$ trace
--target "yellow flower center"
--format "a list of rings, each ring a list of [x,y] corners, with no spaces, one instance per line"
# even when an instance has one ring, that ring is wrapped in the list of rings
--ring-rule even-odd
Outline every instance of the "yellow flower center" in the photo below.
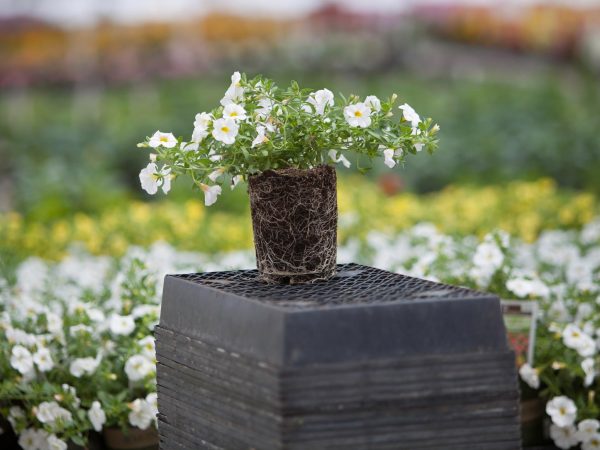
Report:
[[[160,142],[168,142],[168,137],[166,136],[162,136],[159,138]]]
[[[236,111],[232,111],[230,114],[230,117],[237,117],[238,115]]]
[[[357,110],[357,112],[356,110],[354,114],[355,116],[356,117],[362,117],[362,112],[361,112]]]
[[[559,410],[559,411],[561,415],[565,415],[566,413],[566,411],[564,407],[561,407]]]
[[[230,131],[229,127],[225,126],[224,125],[221,129],[222,132],[227,133]]]

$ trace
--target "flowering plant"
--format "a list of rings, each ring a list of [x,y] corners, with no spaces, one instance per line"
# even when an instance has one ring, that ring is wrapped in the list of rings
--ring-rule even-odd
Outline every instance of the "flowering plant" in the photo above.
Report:
[[[135,255],[135,250],[116,266],[106,257],[71,256],[52,268],[35,258],[26,261],[18,268],[16,285],[9,288],[6,284],[1,288],[0,327],[0,415],[6,417],[19,437],[19,444],[25,450],[65,450],[69,441],[85,446],[88,433],[110,427],[147,429],[155,424],[157,409],[156,400],[154,339],[151,331],[158,319],[159,309],[157,292],[158,282]]]
[[[248,176],[272,169],[292,168],[307,169],[323,164],[341,163],[348,168],[351,164],[345,154],[363,155],[370,159],[381,156],[388,167],[404,163],[406,156],[426,149],[432,153],[437,146],[437,133],[440,128],[429,119],[422,120],[412,107],[405,103],[394,110],[397,94],[384,101],[370,94],[362,102],[356,94],[336,100],[331,90],[323,89],[314,92],[300,88],[295,81],[286,89],[279,89],[272,80],[258,76],[250,80],[236,71],[232,76],[230,85],[217,108],[196,115],[193,132],[189,141],[184,141],[171,133],[157,132],[137,146],[152,148],[151,161],[140,173],[141,188],[154,195],[160,187],[165,194],[170,190],[172,178],[185,174],[191,177],[195,185],[204,192],[206,206],[213,204],[222,191],[218,183],[229,175],[232,188],[241,180]]]

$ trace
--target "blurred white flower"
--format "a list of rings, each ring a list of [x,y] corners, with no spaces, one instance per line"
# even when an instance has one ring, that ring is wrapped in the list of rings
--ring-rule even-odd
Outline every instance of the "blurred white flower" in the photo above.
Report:
[[[224,171],[224,169],[223,168],[219,168],[217,169],[216,169],[208,175],[208,177],[212,182],[216,182],[219,177],[223,175]]]
[[[201,142],[209,134],[208,129],[213,118],[210,114],[203,112],[195,115],[194,128],[192,135],[192,144],[196,144],[195,148],[189,148],[189,150],[197,150],[198,148],[197,144]],[[188,150],[187,145],[183,150]]]
[[[260,125],[256,127],[257,135],[254,139],[251,146],[253,148],[261,144],[269,140],[267,139],[265,132],[266,130],[264,126]]]
[[[106,421],[106,415],[99,401],[94,401],[91,406],[87,414],[92,426],[96,432],[102,431],[103,426]]]
[[[412,107],[406,103],[403,104],[398,107],[403,111],[403,116],[406,121],[410,122],[412,127],[416,128],[421,121],[420,117]]]
[[[337,163],[341,162],[346,168],[350,168],[351,164],[345,157],[345,156],[340,153],[340,155],[338,158],[336,150],[329,150],[328,154],[331,159],[332,160]]]
[[[309,95],[307,102],[313,106],[315,111],[319,115],[323,115],[327,106],[334,106],[334,95],[330,90],[326,89],[321,89]],[[311,107],[307,105],[303,105],[303,110],[307,112],[312,112]]]
[[[504,254],[497,244],[490,242],[482,242],[477,248],[473,258],[473,264],[481,268],[486,271],[493,272],[501,266],[504,260]]]
[[[555,424],[550,425],[550,435],[555,445],[561,449],[569,449],[579,443],[579,440],[577,436],[577,432],[576,428],[572,425],[561,427]]]
[[[129,380],[135,382],[143,379],[155,372],[155,364],[144,355],[140,354],[131,356],[126,362],[125,367],[125,372]]]
[[[386,149],[383,151],[384,157],[384,164],[390,168],[391,168],[395,167],[396,163],[394,159],[394,155],[395,153],[393,149]]]
[[[129,315],[123,316],[124,315],[113,314],[109,320],[109,328],[111,332],[115,335],[130,335],[134,331],[135,327],[135,321],[133,315]]]
[[[158,413],[157,398],[157,393],[153,392],[148,394],[145,399],[149,406],[155,419]]]
[[[239,182],[243,180],[243,179],[242,175],[237,175],[232,178],[231,189],[233,190],[239,183]]]
[[[72,420],[72,416],[71,412],[61,407],[57,402],[54,401],[50,402],[43,402],[38,405],[35,409],[35,414],[37,418],[41,423],[45,424],[54,425],[56,421],[60,421],[64,423],[70,423]]]
[[[40,347],[33,355],[33,360],[36,365],[41,372],[46,372],[50,370],[54,367],[54,362],[51,355],[50,351],[44,347]]]
[[[565,396],[556,396],[546,404],[546,412],[551,418],[554,424],[559,427],[568,427],[574,424],[577,412],[576,404],[572,400]]]
[[[370,119],[371,109],[366,104],[362,103],[358,103],[349,105],[344,108],[344,116],[346,121],[350,126],[355,127],[365,128],[371,125],[371,117]]]
[[[231,84],[220,101],[221,105],[225,106],[231,103],[235,103],[243,101],[244,89],[241,85],[241,74],[237,71],[232,74],[231,79]]]
[[[238,133],[239,128],[235,120],[226,118],[222,118],[214,121],[212,135],[216,140],[222,142],[227,145],[233,144]]]
[[[144,430],[148,428],[154,419],[154,416],[152,406],[144,399],[137,399],[129,404],[130,412],[128,415],[129,423],[133,426]]]
[[[58,438],[54,435],[50,435],[47,439],[47,450],[67,450],[67,443],[62,440]]]
[[[244,120],[247,118],[246,111],[243,106],[233,103],[229,103],[224,107],[223,114],[223,118],[230,119],[237,121],[240,120]]]
[[[20,433],[18,442],[23,450],[45,450],[47,447],[47,441],[48,433],[41,429],[27,428]]]
[[[149,147],[155,148],[161,146],[167,148],[174,148],[177,144],[177,140],[172,133],[165,133],[158,131],[156,131],[149,141]]]
[[[582,356],[587,357],[594,356],[596,347],[594,340],[582,330],[574,324],[568,324],[565,328],[562,335],[563,342],[566,346],[575,350]]]
[[[381,103],[378,97],[377,97],[373,95],[370,95],[365,98],[364,104],[366,105],[373,110],[377,112],[381,111]]]
[[[524,382],[534,389],[539,389],[540,385],[540,380],[538,374],[538,370],[530,366],[529,364],[525,363],[519,369],[519,373]]]
[[[70,362],[69,371],[74,377],[79,378],[85,375],[92,375],[97,369],[102,359],[98,357],[94,358],[90,357],[83,358],[77,358]]]
[[[138,341],[138,345],[141,347],[141,351],[143,355],[147,357],[148,359],[152,360],[156,357],[155,348],[155,340],[153,336],[150,335],[145,337]]]
[[[221,186],[217,185],[211,186],[205,184],[201,184],[200,187],[204,194],[205,202],[205,206],[210,206],[216,202],[219,195],[221,194],[222,190]]]
[[[266,98],[262,98],[258,100],[258,104],[260,107],[255,110],[256,115],[258,120],[266,120],[270,114],[274,106],[273,100]]]
[[[585,386],[588,387],[592,385],[595,377],[596,377],[595,362],[593,358],[587,358],[582,361],[581,366],[585,374],[584,383]]]
[[[600,421],[593,419],[587,419],[580,421],[577,427],[577,437],[583,442],[587,441],[593,438],[598,431],[600,427]]]
[[[145,168],[140,171],[139,177],[142,188],[149,194],[154,195],[160,186],[165,194],[169,192],[171,185],[171,177],[170,175],[171,169],[165,166],[159,171],[156,164],[151,162]]]
[[[592,435],[587,439],[582,441],[582,444],[581,449],[584,450],[600,450],[600,433],[595,433]]]
[[[11,357],[10,362],[11,366],[22,374],[26,374],[32,371],[34,363],[32,355],[28,349],[20,345],[15,345],[11,352]]]

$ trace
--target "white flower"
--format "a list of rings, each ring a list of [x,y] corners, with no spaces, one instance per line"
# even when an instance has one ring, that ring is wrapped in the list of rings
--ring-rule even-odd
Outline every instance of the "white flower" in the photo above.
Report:
[[[44,347],[40,347],[33,355],[33,360],[36,365],[41,372],[46,372],[50,370],[54,367],[54,363],[49,350]]]
[[[562,337],[563,342],[566,346],[575,350],[583,357],[590,357],[594,355],[596,351],[595,341],[588,335],[575,325],[570,324],[565,327]]]
[[[247,117],[246,112],[243,106],[234,103],[230,103],[225,106],[223,113],[223,118],[226,118],[236,120],[245,120]]]
[[[264,126],[260,125],[256,127],[257,135],[253,141],[251,147],[253,148],[269,140],[266,136],[265,132],[266,130]]]
[[[422,150],[425,144],[421,143],[418,143],[418,142],[414,144],[414,147],[417,152],[423,151]]]
[[[238,133],[239,128],[237,124],[233,119],[222,118],[214,121],[212,135],[216,140],[222,142],[227,145],[233,144]]]
[[[187,150],[198,150],[198,143],[202,141],[209,133],[208,128],[212,120],[212,116],[207,113],[203,112],[195,115],[194,130],[192,136],[192,143],[184,147],[182,142],[182,149]],[[190,145],[194,145],[191,148]]]
[[[488,242],[482,242],[477,248],[473,260],[474,265],[481,268],[485,271],[493,272],[501,266],[504,260],[504,255],[496,243]]]
[[[62,440],[58,438],[54,435],[50,435],[47,439],[47,449],[50,450],[67,450],[67,443]]]
[[[131,314],[134,318],[138,318],[149,315],[153,315],[157,316],[160,312],[160,306],[154,305],[143,304],[137,306],[133,308]]]
[[[44,424],[48,424],[53,425],[58,419],[64,423],[68,423],[72,421],[72,417],[71,413],[67,410],[63,408],[57,403],[53,401],[54,402],[43,402],[39,404],[35,410],[36,417],[40,422]]]
[[[365,99],[364,103],[370,108],[378,113],[381,109],[381,103],[377,96],[372,95],[368,95]]]
[[[583,441],[582,444],[581,449],[584,450],[600,450],[600,433],[595,433],[588,438],[588,439]]]
[[[530,280],[526,278],[516,277],[507,281],[506,286],[508,290],[509,290],[519,297],[527,297],[532,296],[544,298],[547,298],[549,294],[549,288],[539,279]]]
[[[558,396],[549,401],[546,406],[546,412],[551,418],[553,423],[559,427],[567,427],[573,425],[576,417],[577,411],[576,405],[572,400],[565,396]]]
[[[338,158],[337,153],[335,150],[330,150],[328,153],[329,157],[335,162],[337,163],[341,162],[348,169],[351,165],[351,163],[346,159],[344,155],[340,154]]]
[[[155,418],[158,413],[157,398],[157,393],[149,393],[146,397],[146,401],[150,407],[152,413]]]
[[[166,195],[169,191],[171,186],[171,177],[170,175],[171,169],[165,166],[159,171],[157,165],[151,161],[145,168],[140,171],[139,178],[143,189],[148,193],[152,195],[158,191],[158,187],[162,187],[163,191]]]
[[[151,361],[144,355],[139,354],[133,356],[128,359],[125,365],[125,372],[127,375],[129,380],[134,382],[141,380],[145,378],[149,375],[155,372],[155,364]]]
[[[172,133],[165,133],[158,131],[156,131],[149,141],[149,146],[153,148],[157,147],[162,146],[166,148],[173,148],[177,144],[177,140]]]
[[[63,330],[63,322],[62,318],[58,315],[50,312],[46,313],[47,328],[50,333],[56,336],[62,334]]]
[[[315,111],[319,115],[323,115],[325,110],[326,106],[334,106],[334,95],[330,90],[326,89],[321,89],[309,95],[307,102],[313,106]],[[311,112],[312,110],[310,106],[304,104],[303,110],[307,112]]]
[[[116,335],[129,335],[133,332],[135,328],[135,324],[134,317],[131,315],[121,316],[123,315],[113,314],[109,321],[109,328],[112,333]]]
[[[590,419],[586,419],[581,421],[578,425],[578,429],[577,434],[578,438],[583,442],[587,441],[594,437],[594,436],[598,431],[600,427],[600,423],[598,420]]]
[[[102,359],[98,357],[94,358],[90,357],[86,357],[84,358],[76,358],[70,363],[69,370],[74,377],[79,378],[84,375],[92,375],[96,371]]]
[[[535,389],[539,389],[540,385],[540,381],[537,370],[526,363],[522,365],[519,369],[519,373],[524,382],[528,384],[531,388]]]
[[[384,164],[390,168],[391,168],[395,167],[396,163],[394,159],[394,155],[395,153],[393,149],[388,149],[383,150],[384,158]]]
[[[222,168],[220,168],[215,170],[208,175],[208,177],[212,182],[216,182],[217,179],[224,173],[224,169]]]
[[[412,107],[406,103],[402,105],[398,107],[403,111],[403,116],[406,121],[411,122],[411,127],[416,128],[421,121],[420,117]]]
[[[141,348],[142,354],[151,360],[155,358],[155,340],[153,336],[149,335],[138,341],[138,344]]]
[[[594,359],[590,358],[587,358],[582,361],[581,366],[585,375],[584,384],[587,388],[592,385],[595,377],[596,376],[595,365]]]
[[[344,108],[344,115],[345,119],[350,126],[354,127],[358,127],[365,128],[371,124],[371,120],[370,116],[371,112],[371,108],[364,103],[358,103],[349,105]]]
[[[239,183],[239,182],[243,180],[243,179],[242,175],[237,175],[232,178],[231,189],[233,190]]]
[[[129,422],[132,426],[137,427],[143,430],[147,429],[150,425],[154,419],[153,411],[151,406],[146,400],[142,399],[137,399],[129,404],[130,412],[128,416]]]
[[[205,184],[201,184],[200,187],[204,193],[205,201],[205,206],[210,206],[216,202],[219,194],[220,196],[222,189],[220,185],[209,186]]]
[[[91,407],[88,412],[88,417],[95,431],[100,432],[103,426],[106,421],[106,416],[103,410],[99,401],[94,401]]]
[[[574,426],[572,425],[561,427],[553,423],[550,427],[550,436],[554,442],[556,446],[562,449],[569,449],[579,443],[577,436],[577,432]]]
[[[34,361],[30,351],[26,348],[20,345],[15,345],[12,350],[10,362],[11,366],[24,375],[30,372],[33,368]]]
[[[258,105],[261,106],[254,111],[257,115],[257,119],[264,120],[268,117],[272,110],[274,106],[274,101],[268,98],[262,98],[258,100]]]
[[[47,448],[46,446],[47,434],[44,430],[39,430],[32,428],[24,429],[20,434],[18,443],[23,450],[43,450]]]
[[[241,74],[237,71],[232,74],[231,79],[231,84],[225,93],[224,97],[220,101],[221,105],[225,106],[230,103],[234,103],[239,102],[243,100],[244,90],[240,83],[241,79]]]

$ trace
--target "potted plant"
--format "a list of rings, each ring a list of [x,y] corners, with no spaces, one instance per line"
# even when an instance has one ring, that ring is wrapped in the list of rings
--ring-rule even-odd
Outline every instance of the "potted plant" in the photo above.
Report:
[[[359,165],[362,160],[382,157],[389,168],[403,164],[407,156],[425,149],[431,153],[436,149],[438,127],[429,119],[422,120],[412,107],[405,103],[396,108],[396,94],[383,101],[372,95],[362,99],[355,95],[335,97],[327,88],[315,92],[300,88],[295,81],[286,89],[279,89],[273,81],[259,76],[251,79],[235,71],[231,78],[231,84],[216,109],[196,115],[190,140],[175,137],[172,133],[156,132],[137,146],[152,149],[149,163],[140,173],[141,188],[154,195],[159,189],[168,194],[173,178],[188,174],[196,188],[204,193],[205,204],[209,206],[216,202],[225,182],[233,188],[243,179],[248,182],[257,264],[261,279],[267,282],[282,283],[298,283],[325,280],[334,275],[336,264],[337,214],[335,164],[340,163],[349,168],[352,164],[349,158],[354,159],[359,170],[366,170]]]

